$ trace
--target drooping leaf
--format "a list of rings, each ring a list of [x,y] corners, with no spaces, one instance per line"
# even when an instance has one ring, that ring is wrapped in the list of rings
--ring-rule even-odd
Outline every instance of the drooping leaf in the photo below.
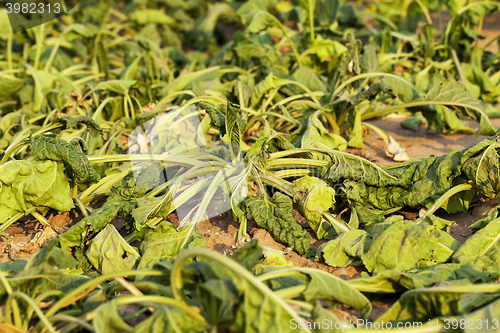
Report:
[[[311,313],[311,319],[315,322],[321,323],[320,327],[315,328],[314,332],[323,333],[343,333],[344,331],[342,328],[341,322],[334,313],[323,308],[323,307],[319,302],[315,302],[314,308]]]
[[[332,160],[327,167],[323,169],[322,177],[334,183],[338,182],[343,179],[356,180],[361,180],[369,184],[379,184],[383,186],[395,182],[396,178],[375,164],[365,159],[348,153],[340,152],[330,152]]]
[[[27,212],[30,208],[35,207],[42,208],[46,207],[55,209],[59,211],[68,211],[74,207],[70,192],[70,187],[62,171],[58,168],[56,163],[52,161],[16,161],[7,162],[0,167],[0,224],[6,221],[17,213],[22,212]]]
[[[499,217],[500,211],[500,207],[498,207],[493,210],[485,217],[477,221],[468,227],[475,232],[487,226],[489,222],[493,221],[494,220],[498,217]]]
[[[134,11],[130,18],[140,24],[144,25],[149,23],[158,24],[172,25],[176,23],[174,19],[166,14],[163,10],[155,9],[139,9]]]
[[[237,289],[234,282],[231,278],[221,278],[219,279],[209,279],[200,284],[196,288],[196,290],[199,295],[200,302],[205,309],[207,309],[206,314],[207,321],[211,324],[215,326],[220,330],[229,329],[230,326],[235,323],[236,310],[242,298],[242,291]]]
[[[418,93],[414,90],[412,86],[402,78],[396,78],[393,76],[384,76],[382,79],[390,88],[396,96],[404,102],[407,103],[419,97]]]
[[[492,220],[483,228],[478,231],[468,239],[466,241],[453,255],[453,262],[471,264],[483,256],[488,256],[489,252],[496,246],[500,245],[500,217]]]
[[[272,290],[278,290],[282,289],[296,286],[301,285],[305,285],[308,281],[308,277],[303,274],[296,274],[283,276],[278,274],[275,278],[264,281]],[[286,270],[292,267],[283,267],[271,265],[257,265],[253,271],[256,276],[260,276],[260,275],[273,272],[276,273],[283,270]]]
[[[417,267],[422,267],[447,262],[461,244],[455,240],[448,234],[438,229],[434,226],[422,222],[412,221],[406,221],[404,222],[396,222],[375,237],[369,250],[362,256],[363,262],[370,272],[377,273],[389,269],[407,270]]]
[[[27,263],[27,261],[22,259],[19,259],[13,262],[4,262],[0,263],[0,271],[11,273],[18,273],[24,269]]]
[[[221,112],[211,105],[203,101],[199,103],[199,104],[201,108],[205,109],[209,116],[211,120],[210,125],[220,131],[222,137],[223,136],[226,135],[226,118]]]
[[[13,276],[9,277],[9,284],[12,289],[26,293],[34,292],[42,293],[48,291],[60,290],[63,293],[68,292],[80,284],[89,280],[89,277],[73,274],[66,273],[67,269],[75,268],[76,260],[68,253],[57,247],[57,239],[52,239],[28,261],[22,270]],[[4,285],[0,283],[0,296],[5,295],[6,291]]]
[[[109,78],[109,61],[104,45],[101,40],[99,41],[96,46],[97,52],[96,57],[98,65],[99,71],[99,72],[104,74],[105,79],[108,80]]]
[[[243,246],[239,248],[233,253],[232,258],[234,260],[244,267],[248,270],[252,270],[261,260],[263,256],[263,248],[259,245],[257,240],[254,239],[248,243],[244,244]]]
[[[0,73],[0,100],[5,101],[10,100],[11,96],[15,94],[25,85],[25,81],[14,76],[1,72]]]
[[[277,250],[267,247],[263,247],[263,251],[264,259],[263,259],[258,263],[261,265],[266,265],[287,266],[293,266],[293,262],[291,261],[286,260],[285,256],[283,252],[284,251]]]
[[[476,65],[467,63],[463,63],[461,66],[463,73],[467,80],[476,85],[480,87],[482,93],[488,93],[494,90],[494,87],[487,75],[483,72],[481,68]]]
[[[58,162],[62,162],[70,168],[74,175],[76,182],[82,184],[96,182],[100,180],[100,177],[96,170],[92,167],[84,153],[74,145],[60,139],[44,135],[40,135],[31,138],[31,151],[34,158],[41,160],[50,160]]]
[[[245,130],[245,126],[246,122],[245,120],[241,118],[240,109],[238,105],[232,103],[228,103],[227,111],[226,124],[226,133],[228,133],[230,144],[231,142],[231,152],[234,148],[238,150],[232,154],[237,154],[239,151],[241,137]]]
[[[142,58],[142,56],[140,56],[136,58],[132,61],[132,63],[125,69],[120,78],[123,80],[127,81],[134,80],[134,79],[139,68],[139,64]]]
[[[109,90],[118,93],[122,94],[124,93],[134,85],[137,81],[129,80],[108,80],[110,81],[105,81],[101,82],[93,88],[95,89],[93,90]]]
[[[248,24],[254,16],[257,11],[264,10],[269,11],[275,7],[278,2],[277,0],[250,0],[241,4],[241,5],[236,12],[241,18],[243,24]]]
[[[368,88],[368,89],[361,91],[355,95],[348,96],[348,100],[352,105],[356,105],[360,103],[365,100],[369,100],[375,97],[377,94],[382,93],[387,93],[389,88],[389,86],[384,82],[378,82]]]
[[[324,91],[327,89],[324,83],[320,79],[318,75],[312,70],[304,66],[299,66],[293,73],[289,78],[293,80],[302,84],[312,91]]]
[[[337,182],[342,179],[346,179],[343,184],[346,188],[346,197],[348,201],[356,210],[361,223],[376,219],[383,220],[382,213],[398,207],[410,206],[415,208],[422,207],[429,208],[436,200],[453,186],[455,181],[459,182],[460,170],[462,163],[467,160],[465,150],[461,152],[454,150],[447,155],[436,157],[432,156],[424,159],[414,159],[386,171],[374,165],[375,167],[364,168],[363,165],[372,166],[370,162],[358,157],[339,152],[332,154],[334,158],[332,164],[325,169],[325,177],[333,182]],[[468,208],[470,198],[462,196],[462,200],[449,200],[441,207],[451,212],[463,211]],[[476,147],[479,151],[488,145],[483,143]],[[347,158],[355,164],[343,164]]]
[[[270,153],[272,153],[280,151],[284,151],[295,148],[284,136],[281,132],[270,136],[261,137],[255,142],[252,145],[245,155],[247,157],[252,157],[261,154],[266,156]]]
[[[489,282],[491,278],[488,273],[476,270],[472,266],[465,264],[445,263],[422,268],[416,268],[405,271],[395,270],[386,270],[372,276],[359,276],[355,279],[349,280],[348,283],[356,289],[362,292],[387,293],[398,293],[413,289],[429,288],[436,284],[446,281],[467,281],[471,283],[482,282]]]
[[[249,196],[242,203],[248,219],[254,219],[257,224],[269,231],[274,238],[278,241],[286,244],[291,247],[300,254],[305,254],[311,249],[309,234],[301,228],[292,216],[293,204],[291,199],[287,196],[278,192],[271,198],[265,195],[261,195],[256,197]]]
[[[118,213],[125,209],[128,203],[123,201],[119,202],[114,202],[110,201],[105,203],[102,207],[96,209],[87,217],[86,217],[71,227],[59,237],[61,246],[62,249],[66,250],[72,247],[83,247],[91,236],[93,236],[101,230],[116,217]]]
[[[308,127],[303,136],[301,142],[301,147],[304,148],[317,147],[316,143],[322,144],[332,149],[339,150],[345,150],[347,147],[347,143],[345,139],[338,135],[330,134],[318,118],[314,116],[310,116]]]
[[[112,224],[108,224],[105,228],[94,237],[91,244],[86,253],[87,257],[97,270],[104,274],[115,272],[122,270],[127,270],[133,268],[140,256],[138,252],[127,243]]]
[[[92,325],[94,328],[96,333],[105,333],[110,331],[121,331],[128,332],[133,328],[127,324],[120,316],[118,312],[119,307],[118,303],[118,299],[114,299],[100,305],[96,310],[96,316],[93,318]]]
[[[446,287],[441,287],[411,290],[404,293],[401,297],[390,309],[377,319],[377,322],[385,321],[398,322],[406,322],[410,321],[417,322],[428,322],[428,320],[437,317],[446,317],[464,314],[476,309],[496,299],[500,296],[499,292],[488,294],[475,294],[473,285],[461,285],[462,292],[456,292],[457,286],[449,286],[451,290],[448,292]]]
[[[423,113],[418,112],[413,116],[407,119],[403,120],[400,124],[402,127],[411,130],[415,132],[419,132],[419,126],[427,123],[427,121],[423,115],[421,114]]]
[[[466,151],[467,156],[471,156],[464,164],[461,169],[469,179],[473,181],[475,185],[480,189],[483,194],[489,197],[496,198],[500,193],[500,145],[497,141],[485,140],[482,143],[472,147]],[[478,150],[483,147],[486,147],[484,149]]]
[[[294,201],[298,206],[298,210],[301,215],[305,217],[311,227],[316,234],[318,239],[322,239],[325,235],[326,230],[322,226],[322,214],[335,204],[335,191],[319,178],[305,176],[293,182],[295,194]]]
[[[486,135],[494,135],[497,129],[490,121],[487,115],[484,107],[480,101],[471,96],[463,84],[459,82],[443,82],[430,89],[425,98],[424,101],[438,102],[450,108],[459,110],[462,114],[470,116],[480,123],[478,133]]]
[[[190,235],[192,231],[188,228],[178,231],[173,224],[167,221],[164,221],[154,228],[145,225],[140,232],[136,233],[136,237],[141,243],[140,249],[141,259],[137,268],[139,269],[152,267],[157,261],[164,261],[173,260],[180,251],[185,248],[186,249],[198,247],[206,248],[206,244],[204,240],[200,238],[198,234]]]
[[[77,267],[77,262],[73,256],[67,252],[58,247],[58,239],[53,238],[32,257],[30,259],[26,265],[25,269],[42,265],[45,262],[52,266],[60,269],[73,268]]]
[[[28,68],[33,78],[35,84],[34,89],[33,108],[35,111],[39,111],[45,98],[45,94],[51,89],[52,89],[55,81],[57,77],[49,72],[35,69],[35,68],[28,64],[24,65]]]
[[[441,113],[443,120],[443,132],[446,133],[452,134],[456,133],[471,134],[475,132],[472,128],[470,128],[461,121],[453,111],[445,107],[438,105],[436,107],[437,110],[443,112]]]
[[[378,58],[377,51],[377,47],[374,45],[366,45],[364,46],[363,47],[363,53],[360,60],[360,66],[363,72],[366,73],[380,72],[380,68]]]
[[[39,265],[28,267],[13,276],[9,278],[9,283],[12,288],[25,293],[35,290],[40,293],[48,291],[60,290],[63,294],[69,292],[81,284],[89,281],[89,277],[81,275],[65,273],[61,270],[44,261]],[[0,284],[0,297],[6,294],[4,286]]]
[[[475,306],[473,312],[467,313],[460,316],[446,318],[453,323],[455,318],[459,322],[465,320],[465,322],[470,324],[471,322],[476,323],[475,328],[482,330],[494,332],[498,327],[498,319],[500,315],[500,296],[498,293],[489,295],[479,294],[471,295],[471,297]],[[465,302],[473,303],[468,300],[464,301]],[[483,306],[479,308],[482,304]],[[471,308],[470,306],[467,310]],[[477,324],[481,323],[481,325]]]
[[[316,299],[321,299],[327,301],[331,301],[346,305],[360,310],[364,318],[368,317],[372,308],[370,301],[361,293],[350,286],[347,282],[336,276],[320,270],[302,267],[294,267],[292,268],[281,268],[285,272],[299,272],[308,276],[308,280],[306,283],[306,287],[302,294],[306,301],[310,301]]]
[[[272,14],[261,9],[255,13],[250,22],[247,26],[246,31],[253,33],[258,33],[265,30],[269,27],[276,26],[277,24],[281,24]]]
[[[365,230],[350,230],[338,235],[335,239],[321,245],[318,250],[319,258],[320,260],[324,260],[328,265],[335,267],[344,267],[348,265],[358,265],[362,256],[366,249],[370,248],[371,238]]]
[[[344,45],[337,41],[328,39],[324,39],[319,35],[318,35],[309,49],[305,51],[308,54],[314,54],[319,57],[320,61],[324,62],[334,57],[338,57],[348,51]]]
[[[263,96],[270,90],[277,87],[276,86],[275,81],[272,72],[266,76],[265,79],[256,84],[253,88],[253,90],[251,100],[251,105],[253,106],[257,106],[257,105]]]
[[[222,75],[220,72],[220,66],[214,66],[208,68],[193,72],[184,73],[171,82],[164,88],[162,89],[161,93],[164,97],[183,90],[194,83],[210,81],[214,79],[218,78]]]
[[[300,271],[309,275],[311,279],[303,293],[305,299],[309,301],[316,298],[335,301],[352,307],[360,310],[362,314],[366,319],[369,315],[372,307],[370,302],[363,294],[351,287],[343,280],[333,275],[323,271],[310,269],[311,268],[299,268]]]
[[[52,123],[59,123],[63,125],[63,129],[78,129],[78,125],[85,125],[88,131],[94,136],[99,135],[97,134],[102,134],[102,130],[98,124],[90,117],[86,116],[79,116],[77,117],[71,117],[67,118],[61,117],[57,117]]]
[[[290,312],[283,308],[282,304],[278,303],[253,285],[248,283],[244,294],[244,300],[237,310],[236,319],[233,325],[233,331],[239,329],[245,332],[254,333],[261,333],[279,330],[285,327],[289,327],[292,322],[298,322],[298,319],[293,317]],[[307,332],[303,321],[298,332]]]
[[[159,216],[166,218],[167,214],[169,210],[172,198],[171,199],[170,193],[166,193],[166,194],[160,197],[149,197],[139,198],[137,202],[137,208],[132,211],[132,215],[134,219],[134,226],[136,230],[140,231],[147,221],[148,219]]]

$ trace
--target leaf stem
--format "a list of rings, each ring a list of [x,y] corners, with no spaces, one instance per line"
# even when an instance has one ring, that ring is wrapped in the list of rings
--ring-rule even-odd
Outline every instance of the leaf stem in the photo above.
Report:
[[[57,333],[56,332],[51,324],[47,318],[41,310],[33,300],[26,294],[22,292],[16,291],[10,294],[8,299],[6,303],[13,301],[15,297],[23,299],[26,302],[33,308],[41,322],[46,328],[49,332],[53,333]]]
[[[7,45],[7,55],[8,69],[11,70],[13,69],[12,58],[12,45],[13,33],[14,32],[10,31],[8,36]]]
[[[432,214],[444,204],[450,197],[459,192],[468,190],[472,189],[472,185],[468,184],[461,184],[456,186],[455,186],[450,189],[440,197],[426,213],[423,218],[424,218]]]
[[[465,86],[467,83],[467,81],[463,73],[456,51],[453,48],[451,51],[454,62],[457,69],[457,71],[462,82]]]
[[[44,40],[44,31],[45,23],[44,23],[40,25],[39,31],[39,35],[36,35],[37,47],[34,63],[33,67],[37,70],[38,69],[39,61]]]
[[[73,323],[77,324],[86,330],[90,332],[95,332],[93,326],[88,323],[82,320],[69,315],[59,314],[55,314],[49,321],[49,322],[53,322],[60,321]]]

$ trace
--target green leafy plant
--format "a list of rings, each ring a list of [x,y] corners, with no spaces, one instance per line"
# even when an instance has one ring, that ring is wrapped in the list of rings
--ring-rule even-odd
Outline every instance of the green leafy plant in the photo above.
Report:
[[[310,325],[326,319],[339,332],[376,331],[362,325],[346,329],[332,308],[340,306],[356,309],[359,318],[369,320],[375,294],[402,294],[388,312],[370,322],[437,321],[438,325],[407,332],[443,332],[447,320],[492,320],[499,317],[497,280],[500,276],[498,208],[470,227],[475,233],[461,245],[449,234],[453,221],[439,217],[439,212],[465,212],[478,202],[499,200],[499,136],[491,118],[498,116],[500,97],[500,61],[490,48],[498,39],[479,47],[484,17],[500,9],[495,1],[358,1],[354,3],[325,0],[270,1],[260,0],[238,1],[195,0],[116,3],[88,0],[63,17],[14,35],[8,27],[6,10],[0,10],[0,122],[0,234],[7,238],[6,228],[30,215],[59,234],[29,259],[0,264],[1,331],[178,332],[286,331],[294,323],[301,332],[326,331]],[[455,150],[441,156],[408,159],[403,146],[369,120],[393,113],[409,116],[400,125],[417,132],[420,125],[447,133],[475,133],[491,137],[461,151]],[[214,205],[230,210],[239,230],[232,259],[210,250],[197,229]],[[251,220],[292,251],[334,267],[363,266],[367,271],[348,281],[316,269],[292,266],[283,252],[260,247],[247,229]],[[364,137],[374,132],[385,140],[385,154],[397,164],[381,166],[345,150],[364,148]],[[50,213],[74,212],[83,218],[65,230],[53,227],[46,216]],[[194,132],[184,127],[175,117],[199,119]],[[165,220],[181,207],[189,213],[175,224]],[[121,308],[134,305],[140,310],[133,316],[124,315]],[[399,211],[419,211],[418,217],[406,221]],[[154,133],[159,128],[171,133],[156,143]],[[463,120],[476,120],[478,131],[467,126]],[[449,11],[449,24],[443,24],[442,10]],[[195,151],[203,141],[211,151]],[[316,251],[310,238],[323,242]],[[438,14],[439,25],[432,24],[432,14]],[[171,121],[158,122],[160,115]],[[306,219],[302,225],[296,212]]]

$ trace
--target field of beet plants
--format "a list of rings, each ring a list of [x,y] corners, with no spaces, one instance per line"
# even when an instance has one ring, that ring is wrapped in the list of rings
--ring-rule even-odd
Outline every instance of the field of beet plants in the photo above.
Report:
[[[92,332],[99,333],[126,332],[350,332],[500,332],[500,118],[500,2],[464,0],[127,0],[83,0],[66,14],[39,26],[13,33],[8,5],[0,8],[0,332]]]

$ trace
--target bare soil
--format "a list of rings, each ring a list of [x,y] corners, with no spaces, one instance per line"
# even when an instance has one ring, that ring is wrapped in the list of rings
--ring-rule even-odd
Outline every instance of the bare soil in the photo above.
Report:
[[[30,215],[22,218],[10,226],[5,231],[9,237],[8,239],[0,238],[0,262],[14,261],[20,259],[29,260],[29,258],[48,242],[50,238],[54,237],[68,229],[70,226],[79,222],[82,218],[81,214],[74,210],[71,212],[65,212],[60,214],[56,211],[52,210],[45,215],[52,227],[47,227],[43,225]]]

